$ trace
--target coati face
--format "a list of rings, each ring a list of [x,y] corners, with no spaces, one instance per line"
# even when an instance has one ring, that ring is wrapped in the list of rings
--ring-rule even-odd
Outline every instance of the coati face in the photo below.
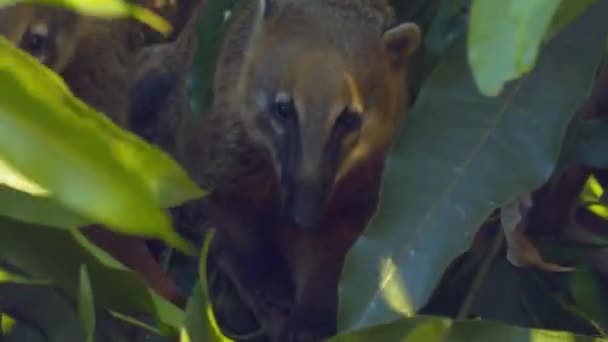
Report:
[[[84,18],[73,12],[63,9],[49,6],[26,4],[19,4],[0,9],[0,33],[19,47],[30,54],[48,67],[58,72],[62,71],[73,55],[80,37],[85,33],[86,27]]]
[[[238,89],[244,107],[240,109],[251,139],[270,152],[279,184],[279,195],[283,214],[296,226],[306,229],[318,228],[334,188],[353,168],[387,149],[404,114],[408,98],[406,89],[405,60],[419,46],[421,33],[417,25],[406,23],[384,32],[378,24],[357,17],[332,13],[332,9],[320,9],[324,4],[259,0],[258,17]]]

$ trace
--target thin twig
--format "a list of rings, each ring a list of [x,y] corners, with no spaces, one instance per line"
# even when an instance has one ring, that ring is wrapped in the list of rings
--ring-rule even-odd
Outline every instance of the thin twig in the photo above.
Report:
[[[475,299],[478,291],[486,277],[490,267],[501,249],[504,241],[503,235],[500,230],[499,230],[493,240],[491,248],[488,256],[482,263],[474,279],[469,292],[464,302],[457,315],[457,319],[463,320],[468,318],[468,315]]]

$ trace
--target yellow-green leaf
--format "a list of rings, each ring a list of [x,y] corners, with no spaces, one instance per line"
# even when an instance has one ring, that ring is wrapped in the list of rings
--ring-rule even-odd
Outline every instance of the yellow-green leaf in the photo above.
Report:
[[[180,333],[180,342],[230,342],[231,340],[224,336],[219,328],[213,312],[211,300],[209,296],[206,278],[207,272],[207,257],[210,245],[214,235],[214,231],[210,230],[206,233],[202,251],[200,256],[199,267],[199,282],[196,284],[191,297],[187,306],[185,324]]]
[[[53,198],[72,211],[120,232],[159,238],[184,251],[192,252],[194,248],[173,231],[168,215],[161,207],[199,196],[203,193],[168,156],[130,133],[122,130],[106,117],[89,107],[73,95],[60,77],[26,53],[16,48],[6,40],[0,37],[0,158],[22,175],[50,193]],[[176,186],[176,190],[167,190],[171,186]]]
[[[146,24],[165,35],[168,35],[171,31],[171,25],[163,18],[157,14],[141,6],[121,0],[90,0],[86,1],[78,0],[0,0],[0,7],[21,3],[33,3],[63,7],[87,15],[110,18],[115,18],[132,17]]]

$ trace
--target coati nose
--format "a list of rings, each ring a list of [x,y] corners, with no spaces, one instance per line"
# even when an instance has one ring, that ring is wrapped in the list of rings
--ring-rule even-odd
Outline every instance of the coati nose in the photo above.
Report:
[[[314,230],[318,229],[321,222],[324,206],[324,202],[322,194],[322,187],[307,185],[298,187],[293,197],[293,199],[290,212],[293,223],[298,227],[307,230]]]

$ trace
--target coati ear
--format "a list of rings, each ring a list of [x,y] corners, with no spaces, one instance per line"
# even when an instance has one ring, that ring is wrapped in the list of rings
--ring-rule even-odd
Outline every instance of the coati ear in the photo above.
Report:
[[[412,22],[406,22],[384,32],[383,38],[387,48],[392,57],[393,61],[398,63],[413,54],[417,50],[421,43],[422,37],[421,31],[418,25]]]

